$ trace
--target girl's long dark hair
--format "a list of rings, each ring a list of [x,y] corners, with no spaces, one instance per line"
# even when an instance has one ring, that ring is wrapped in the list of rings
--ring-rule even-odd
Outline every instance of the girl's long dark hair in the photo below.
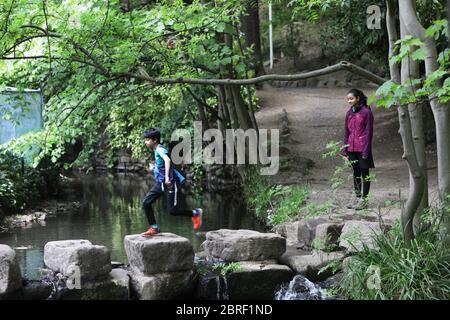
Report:
[[[366,96],[361,90],[357,89],[354,88],[349,91],[348,94],[351,94],[356,97],[359,98],[359,106],[365,106],[369,108],[370,110],[370,106],[367,105],[367,98]]]

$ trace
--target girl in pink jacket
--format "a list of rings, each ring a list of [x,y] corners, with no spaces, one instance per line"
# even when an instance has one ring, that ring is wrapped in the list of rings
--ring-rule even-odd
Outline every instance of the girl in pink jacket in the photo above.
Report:
[[[344,145],[346,145],[343,151],[343,155],[347,157],[350,161],[353,169],[354,179],[354,186],[356,198],[351,201],[347,206],[347,208],[359,210],[367,208],[368,203],[367,198],[370,189],[369,172],[369,168],[375,168],[371,150],[372,145],[373,127],[374,118],[369,106],[367,106],[367,98],[361,90],[353,89],[347,93],[347,101],[350,107],[345,118],[345,124]]]

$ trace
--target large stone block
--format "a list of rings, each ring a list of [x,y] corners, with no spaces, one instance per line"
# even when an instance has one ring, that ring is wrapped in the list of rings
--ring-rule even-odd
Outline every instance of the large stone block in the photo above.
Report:
[[[276,260],[268,261],[245,261],[239,262],[239,269],[232,272],[224,276],[217,274],[210,273],[206,275],[201,275],[199,281],[197,288],[197,294],[198,298],[206,300],[244,300],[242,299],[250,300],[259,299],[268,300],[272,300],[276,291],[283,284],[290,281],[293,276],[292,270],[286,266],[277,264]]]
[[[81,281],[90,280],[95,280],[101,278],[106,278],[111,270],[110,251],[104,246],[93,245],[89,240],[66,240],[64,241],[58,241],[48,242],[44,248],[44,262],[47,267],[62,274],[67,277],[76,275],[78,266]]]
[[[309,254],[300,254],[294,250],[288,250],[280,259],[281,263],[288,265],[296,274],[300,274],[306,277],[311,280],[322,280],[326,278],[332,274],[332,269],[328,269],[325,271],[320,272],[321,269],[325,267],[329,264],[335,261],[342,260],[345,255],[341,252],[331,252],[329,253],[321,251],[314,251]]]
[[[22,281],[20,269],[17,261],[15,251],[11,248],[9,246],[0,244],[0,299],[7,299],[13,294],[22,288]]]
[[[290,281],[294,275],[292,270],[288,266],[271,263],[265,263],[249,261],[240,262],[242,269],[231,273],[227,276],[229,300],[253,300],[257,299],[268,300],[273,300],[276,291],[280,288],[282,284]]]
[[[135,297],[140,300],[165,300],[178,299],[192,297],[194,292],[194,273],[192,270],[184,271],[159,273],[148,276],[145,275],[138,270],[135,270],[130,274],[131,278],[131,288]]]
[[[130,278],[127,271],[122,269],[117,268],[112,270],[107,278],[101,281],[90,281],[82,283],[80,289],[74,288],[71,289],[67,288],[58,293],[57,299],[60,300],[130,300]]]
[[[315,236],[314,240],[312,244],[315,249],[326,251],[332,251],[338,247],[339,239],[343,227],[343,223],[324,223],[318,225],[315,230]]]
[[[342,230],[340,238],[339,246],[345,249],[347,253],[362,251],[365,245],[370,249],[377,250],[378,246],[376,244],[373,240],[375,234],[382,232],[378,222],[356,221],[351,220],[346,222]]]
[[[189,270],[193,268],[194,255],[194,251],[192,246],[188,239],[171,233],[163,233],[150,237],[144,237],[140,235],[130,235],[126,236],[124,241],[129,263],[132,268],[138,270],[145,275],[150,275],[158,273]]]
[[[207,232],[205,241],[202,246],[208,256],[219,258],[225,261],[259,261],[271,259],[277,259],[286,251],[286,239],[279,235],[274,233],[261,233],[256,231],[243,229],[237,230],[221,229],[219,230]]]

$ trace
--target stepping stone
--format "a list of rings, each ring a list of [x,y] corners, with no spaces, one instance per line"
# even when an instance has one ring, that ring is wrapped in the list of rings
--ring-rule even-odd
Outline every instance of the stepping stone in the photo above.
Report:
[[[378,222],[356,221],[347,221],[344,226],[341,234],[340,239],[339,246],[345,249],[347,253],[362,251],[364,243],[369,249],[377,250],[379,248],[373,240],[373,236],[377,233],[381,233],[381,229]]]
[[[193,266],[194,258],[194,250],[189,240],[183,237],[170,233],[161,233],[151,237],[144,237],[140,235],[130,235],[126,236],[124,241],[129,263],[133,270],[138,270],[145,275],[150,275],[158,273],[191,270]]]
[[[130,275],[131,277],[131,286],[133,294],[140,300],[167,300],[191,297],[194,291],[194,273],[192,270],[173,272],[167,272],[155,274],[148,276],[144,275],[138,270],[133,270]]]
[[[0,300],[7,299],[16,292],[22,288],[22,279],[20,269],[17,260],[15,251],[10,247],[6,245],[0,244]]]
[[[206,241],[202,243],[202,247],[208,256],[221,259],[225,261],[259,261],[280,258],[286,249],[286,239],[275,233],[261,233],[256,231],[243,229],[238,230],[220,229],[221,230],[211,231],[206,234]]]
[[[106,246],[94,245],[88,240],[67,240],[63,241],[53,241],[46,244],[44,248],[44,262],[46,266],[54,271],[59,272],[67,277],[77,276],[78,269],[82,286],[84,280],[97,280],[100,278],[106,278],[111,271],[111,262],[109,249]]]

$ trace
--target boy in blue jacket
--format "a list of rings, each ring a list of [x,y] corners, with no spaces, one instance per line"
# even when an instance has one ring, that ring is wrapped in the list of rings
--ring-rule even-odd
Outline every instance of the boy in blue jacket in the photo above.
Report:
[[[152,236],[161,232],[154,215],[152,205],[158,197],[164,194],[166,199],[167,206],[170,214],[177,216],[184,216],[191,217],[194,229],[197,230],[200,228],[202,221],[202,208],[197,208],[190,210],[181,208],[177,206],[177,183],[184,183],[184,178],[173,166],[168,151],[164,146],[160,144],[160,130],[157,128],[151,128],[144,131],[144,141],[147,147],[154,149],[154,165],[150,164],[150,168],[153,172],[155,179],[155,183],[147,193],[143,200],[143,207],[150,226],[148,230],[141,235],[146,236]]]

